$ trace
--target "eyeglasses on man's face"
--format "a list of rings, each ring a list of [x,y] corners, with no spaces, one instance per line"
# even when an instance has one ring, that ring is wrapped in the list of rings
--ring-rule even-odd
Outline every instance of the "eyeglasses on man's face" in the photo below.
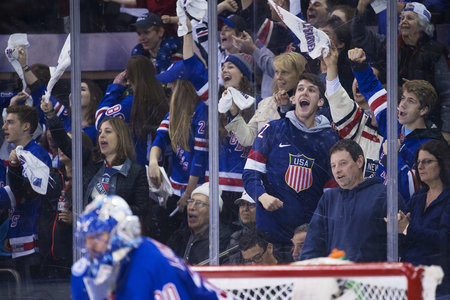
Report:
[[[267,249],[267,248],[261,253],[259,253],[253,256],[252,258],[248,259],[243,259],[243,263],[245,264],[249,264],[253,263],[257,264],[261,263],[263,259],[263,255],[264,255]]]
[[[200,200],[188,199],[186,202],[188,207],[189,206],[193,206],[198,209],[208,206],[209,206],[209,204],[204,202]]]
[[[256,203],[242,202],[240,202],[239,205],[239,207],[248,208],[248,209],[252,209],[256,208]]]

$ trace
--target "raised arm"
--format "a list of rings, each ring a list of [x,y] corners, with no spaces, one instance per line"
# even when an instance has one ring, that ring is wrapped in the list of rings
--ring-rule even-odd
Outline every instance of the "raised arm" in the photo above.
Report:
[[[35,74],[31,71],[30,67],[27,64],[27,56],[26,52],[23,47],[18,47],[18,48],[19,53],[18,60],[22,68],[25,80],[28,86],[30,86],[38,81],[38,79]]]

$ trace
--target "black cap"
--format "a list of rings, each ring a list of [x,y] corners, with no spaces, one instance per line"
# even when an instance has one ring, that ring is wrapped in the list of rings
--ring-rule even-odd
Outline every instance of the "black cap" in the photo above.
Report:
[[[132,26],[134,26],[138,28],[148,28],[152,26],[163,26],[163,24],[160,17],[157,14],[153,13],[149,12],[151,13],[147,13],[137,19],[135,23],[132,24]]]
[[[219,20],[218,24],[220,28],[218,29],[221,29],[225,23],[227,25],[230,27],[234,28],[239,32],[241,32],[245,30],[247,26],[245,20],[241,16],[233,14],[232,14],[227,17],[228,18],[220,17],[219,16]]]

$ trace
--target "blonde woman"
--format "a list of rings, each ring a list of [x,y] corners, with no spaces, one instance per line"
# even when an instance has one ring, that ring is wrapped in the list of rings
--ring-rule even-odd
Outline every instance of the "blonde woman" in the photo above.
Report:
[[[289,106],[290,102],[289,99],[294,93],[300,76],[303,72],[306,64],[306,59],[300,54],[296,52],[287,52],[279,55],[274,58],[273,65],[275,70],[275,74],[273,82],[273,96],[266,98],[259,102],[258,107],[253,117],[248,122],[240,115],[235,116],[234,119],[225,126],[228,131],[232,131],[241,145],[245,147],[252,145],[255,138],[260,129],[269,121],[279,119],[278,106],[283,111],[282,107]]]

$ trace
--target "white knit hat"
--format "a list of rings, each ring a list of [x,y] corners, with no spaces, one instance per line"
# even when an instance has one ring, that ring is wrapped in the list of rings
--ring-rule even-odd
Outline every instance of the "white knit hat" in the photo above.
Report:
[[[199,186],[195,189],[193,191],[191,194],[191,196],[195,194],[201,194],[207,196],[209,199],[209,182],[206,182]],[[223,201],[221,197],[222,192],[220,188],[219,189],[219,206],[221,212],[221,209],[222,211]]]

